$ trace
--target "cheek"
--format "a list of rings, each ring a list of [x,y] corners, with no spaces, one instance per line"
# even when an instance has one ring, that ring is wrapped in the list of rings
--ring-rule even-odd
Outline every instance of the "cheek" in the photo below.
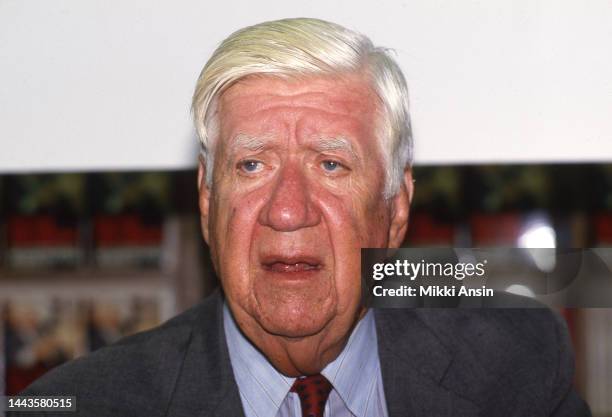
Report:
[[[229,191],[221,192],[215,195],[213,207],[211,207],[211,226],[215,233],[217,241],[226,244],[233,244],[236,240],[240,240],[248,236],[247,231],[252,230],[262,206],[266,203],[263,196],[253,193],[249,194],[245,193],[241,194],[230,189]]]
[[[225,197],[223,193],[219,193],[214,200],[214,207],[211,207],[211,230],[214,231],[210,238],[211,254],[217,268],[217,272],[220,278],[232,277],[231,282],[223,282],[224,289],[228,292],[237,292],[244,293],[248,292],[250,287],[248,266],[249,255],[254,231],[257,221],[258,213],[265,200],[254,195],[238,195],[230,192],[231,197]]]
[[[389,207],[381,195],[375,195],[365,189],[351,189],[349,193],[337,194],[333,195],[329,194],[327,198],[322,198],[320,202],[329,224],[331,240],[335,242],[334,246],[360,249],[366,247],[386,247],[390,222]]]
[[[349,195],[338,195],[321,193],[318,203],[322,210],[328,228],[330,247],[334,261],[334,284],[337,296],[337,308],[340,315],[346,314],[351,315],[359,304],[361,287],[361,278],[360,274],[361,258],[360,250],[364,243],[367,232],[361,215],[363,208]]]
[[[335,262],[335,286],[337,290],[339,310],[350,311],[360,299],[361,283],[361,248],[374,247],[387,247],[390,213],[386,202],[380,196],[363,189],[352,189],[350,193],[338,194],[325,193],[321,192],[318,202],[324,213],[329,230],[331,245]]]

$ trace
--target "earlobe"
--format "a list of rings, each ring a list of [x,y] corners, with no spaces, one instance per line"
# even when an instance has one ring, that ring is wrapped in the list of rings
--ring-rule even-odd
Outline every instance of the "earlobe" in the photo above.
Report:
[[[210,190],[207,184],[206,177],[206,163],[203,156],[201,154],[199,158],[197,184],[199,193],[198,200],[200,212],[200,219],[202,232],[207,245],[209,242],[209,212]]]
[[[414,188],[411,169],[407,168],[404,172],[404,180],[397,194],[392,198],[392,202],[391,222],[389,232],[389,247],[392,248],[400,247],[404,239],[408,225],[410,206],[412,200]]]

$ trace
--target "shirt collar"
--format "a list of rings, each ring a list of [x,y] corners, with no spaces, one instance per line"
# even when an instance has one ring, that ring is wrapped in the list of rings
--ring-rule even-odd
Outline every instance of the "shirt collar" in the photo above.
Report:
[[[375,322],[372,309],[358,322],[345,347],[338,357],[324,368],[321,373],[331,382],[334,388],[351,412],[358,417],[364,416],[366,412],[368,397],[369,382],[378,375],[380,366],[378,354],[377,340]]]
[[[241,396],[253,408],[257,415],[276,415],[296,378],[287,377],[276,370],[262,353],[255,348],[240,331],[226,303],[224,303],[224,328],[233,369]],[[368,394],[368,384],[363,381],[370,381],[379,371],[380,366],[379,362],[375,324],[373,311],[369,310],[357,324],[343,350],[334,361],[330,362],[321,372],[332,384],[334,389],[352,413],[358,417],[365,416]]]

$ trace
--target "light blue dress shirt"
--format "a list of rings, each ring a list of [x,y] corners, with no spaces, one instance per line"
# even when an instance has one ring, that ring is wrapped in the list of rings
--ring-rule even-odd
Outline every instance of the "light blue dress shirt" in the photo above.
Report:
[[[344,349],[337,358],[326,366],[321,372],[331,383],[333,387],[325,407],[324,417],[388,417],[384,393],[377,344],[376,329],[372,309],[366,314],[355,327]],[[246,417],[302,417],[301,407],[298,395],[289,391],[295,380],[278,372],[260,352],[253,346],[239,330],[228,307],[224,304],[224,328],[231,362]]]

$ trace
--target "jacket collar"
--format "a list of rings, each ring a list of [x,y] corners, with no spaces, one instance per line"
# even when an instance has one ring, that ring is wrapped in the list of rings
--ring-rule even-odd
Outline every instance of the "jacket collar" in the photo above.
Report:
[[[185,350],[180,372],[176,382],[173,395],[166,414],[167,417],[219,416],[217,417],[236,416],[244,417],[238,389],[234,379],[223,327],[222,297],[220,289],[216,291],[197,307],[197,311],[194,317],[190,339]]]

